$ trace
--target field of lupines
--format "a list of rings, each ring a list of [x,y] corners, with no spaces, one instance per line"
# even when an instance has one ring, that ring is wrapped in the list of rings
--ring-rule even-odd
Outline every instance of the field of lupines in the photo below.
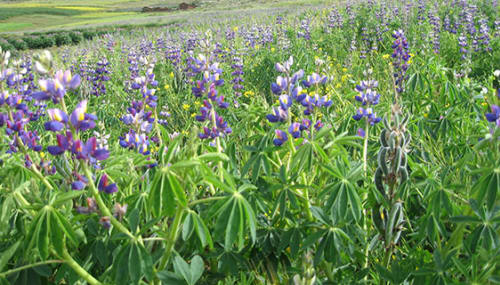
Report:
[[[0,284],[402,284],[500,284],[500,90],[500,15],[496,0],[409,0],[403,1],[364,1],[308,10],[289,17],[275,12],[255,18],[246,16],[238,21],[210,21],[206,23],[111,34],[75,47],[13,55],[0,51]]]

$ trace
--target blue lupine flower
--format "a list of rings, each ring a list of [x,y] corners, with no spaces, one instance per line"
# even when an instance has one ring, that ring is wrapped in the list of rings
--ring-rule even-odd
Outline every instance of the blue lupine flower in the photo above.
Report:
[[[281,130],[277,129],[278,130],[275,130],[276,139],[273,140],[273,142],[276,146],[280,146],[285,142],[288,140],[288,136],[287,136],[286,132],[285,132]]]

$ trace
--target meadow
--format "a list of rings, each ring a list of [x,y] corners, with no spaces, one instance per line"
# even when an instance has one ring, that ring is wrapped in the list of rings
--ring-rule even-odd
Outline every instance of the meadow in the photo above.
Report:
[[[430,0],[382,1],[361,0],[331,3],[321,1],[245,2],[218,1],[219,9],[198,8],[165,16],[143,15],[146,22],[159,21],[158,25],[112,30],[46,50],[0,50],[0,284],[457,284],[500,284],[500,11],[496,0]],[[2,2],[0,15],[15,29],[31,29],[15,19],[32,15],[31,5],[51,5],[47,14],[67,20],[40,29],[82,24],[75,18],[102,20],[111,12],[132,19],[136,12],[125,8],[142,3],[109,0],[84,3],[95,10],[67,9],[59,2]],[[70,1],[64,6],[77,7],[80,1]],[[162,17],[169,17],[169,25],[162,25]]]

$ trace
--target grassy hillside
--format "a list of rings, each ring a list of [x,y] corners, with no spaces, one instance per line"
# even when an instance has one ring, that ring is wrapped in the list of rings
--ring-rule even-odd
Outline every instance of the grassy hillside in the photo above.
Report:
[[[171,0],[165,1],[153,0],[141,1],[119,0],[92,1],[72,0],[68,1],[62,0],[51,0],[47,1],[0,1],[0,33],[11,32],[28,32],[78,28],[92,26],[136,23],[140,24],[170,22],[175,19],[184,18],[202,17],[204,12],[211,11],[221,11],[228,12],[242,9],[246,10],[268,8],[279,6],[293,6],[325,3],[328,1],[318,0],[271,1],[267,0],[254,1],[246,0],[235,1],[227,0],[201,0],[195,1]],[[197,8],[185,11],[158,12],[142,13],[142,7],[165,7],[176,9],[183,2],[196,4]]]

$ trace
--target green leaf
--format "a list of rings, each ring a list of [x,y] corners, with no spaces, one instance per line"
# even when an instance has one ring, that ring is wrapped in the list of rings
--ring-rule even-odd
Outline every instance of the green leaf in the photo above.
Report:
[[[16,252],[19,247],[20,243],[21,245],[21,240],[17,240],[17,241],[4,251],[0,254],[0,272],[4,272],[3,271],[8,262]]]
[[[192,213],[190,210],[187,214],[183,224],[182,233],[182,239],[185,241],[189,238],[194,230],[194,222],[192,217]]]
[[[214,162],[223,161],[229,161],[229,157],[226,155],[222,153],[212,152],[214,153],[208,153],[198,156],[198,160],[199,159],[203,161],[216,161]]]
[[[204,269],[204,263],[201,257],[197,255],[193,257],[191,261],[191,277],[192,283],[190,284],[194,284],[199,280],[203,273]]]
[[[150,282],[154,279],[154,275],[153,266],[154,268],[152,254],[147,251],[143,246],[139,244],[138,246],[140,258],[141,271],[146,277]]]
[[[172,171],[180,170],[183,170],[187,168],[192,168],[196,166],[200,165],[200,162],[196,160],[187,160],[183,161],[180,161],[175,163],[168,168]]]
[[[54,210],[53,214],[49,216],[51,220],[49,224],[50,224],[51,243],[54,247],[55,251],[59,254],[62,255],[64,250],[64,242],[65,244],[64,238],[63,231],[60,227],[59,223],[58,218],[55,213],[56,210]]]
[[[115,279],[115,283],[118,284],[126,284],[130,283],[128,278],[126,277],[129,277],[129,266],[128,262],[130,253],[130,244],[123,247],[114,261],[114,266],[116,266]]]
[[[50,219],[50,211],[46,209],[42,210],[43,216],[39,223],[40,223],[40,227],[38,232],[37,243],[37,247],[41,256],[42,260],[46,260],[48,258],[49,242],[50,222],[49,217]]]
[[[193,285],[192,281],[192,277],[191,270],[189,266],[184,260],[183,258],[177,255],[174,259],[173,266],[174,264],[174,269],[176,273],[182,276],[188,285]]]
[[[79,245],[78,244],[78,238],[75,232],[70,224],[62,214],[57,210],[53,210],[52,213],[55,217],[60,229],[64,232],[69,241],[75,246]]]
[[[182,278],[182,277],[175,273],[165,270],[157,273],[157,277],[161,280],[163,284],[168,285],[186,285],[186,283]]]
[[[133,243],[130,247],[129,253],[128,256],[128,268],[130,279],[131,279],[133,283],[138,283],[142,276],[141,267],[139,263],[141,262],[141,258],[137,244]]]
[[[139,224],[140,218],[139,208],[135,208],[128,214],[128,218],[129,224],[132,234],[135,234],[137,230]]]
[[[201,218],[195,213],[194,212],[193,217],[193,218],[195,226],[195,230],[198,236],[203,247],[204,247],[208,244],[211,249],[213,248],[213,244],[211,236],[209,231],[207,227]]]
[[[236,239],[240,226],[240,224],[239,203],[235,201],[232,206],[231,211],[229,214],[229,218],[228,220],[226,233],[225,235],[224,246],[226,250],[230,250],[232,245]]]
[[[168,176],[169,184],[176,198],[178,203],[183,207],[187,207],[187,200],[185,194],[185,193],[178,180],[174,175],[168,174]]]

